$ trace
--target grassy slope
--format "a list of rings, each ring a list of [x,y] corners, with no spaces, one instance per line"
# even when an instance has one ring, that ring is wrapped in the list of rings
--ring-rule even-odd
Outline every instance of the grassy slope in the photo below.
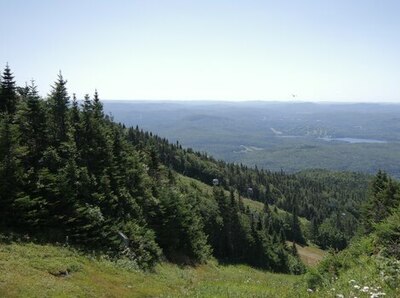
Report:
[[[300,297],[306,294],[302,281],[302,277],[298,276],[270,273],[242,265],[219,265],[214,262],[202,266],[181,268],[175,265],[166,263],[157,266],[154,272],[137,271],[129,268],[122,262],[117,263],[101,258],[90,258],[68,248],[49,245],[21,244],[8,244],[0,243],[0,297]],[[323,252],[315,248],[305,247],[298,247],[299,254],[306,264],[313,264],[321,259]],[[212,194],[212,187],[187,177],[179,176],[180,182],[187,185],[195,183],[197,187],[208,194]],[[264,204],[245,198],[244,203],[253,209],[262,210]],[[70,272],[67,276],[61,276],[59,272]]]
[[[385,262],[376,252],[373,237],[365,237],[355,241],[346,249],[338,254],[331,255],[323,260],[320,265],[306,274],[306,278],[309,288],[317,281],[319,290],[309,295],[315,297],[376,297],[400,297],[400,262],[393,259],[387,259]]]
[[[306,266],[311,267],[316,266],[324,257],[327,253],[327,252],[316,247],[310,246],[303,246],[296,244],[296,248],[299,256],[302,261]],[[292,243],[288,243],[289,246]]]
[[[91,259],[66,248],[47,245],[23,244],[0,244],[0,297],[292,297],[296,296],[296,289],[299,285],[302,277],[270,273],[250,268],[242,265],[224,266],[213,264],[204,265],[194,268],[189,267],[183,268],[166,263],[159,265],[153,273],[130,270],[122,265],[102,259]],[[70,271],[69,275],[65,277],[55,276],[58,272],[66,270]]]

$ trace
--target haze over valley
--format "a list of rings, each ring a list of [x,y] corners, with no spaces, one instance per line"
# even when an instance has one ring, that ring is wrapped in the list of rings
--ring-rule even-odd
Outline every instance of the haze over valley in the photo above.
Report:
[[[301,170],[315,168],[363,172],[373,174],[380,169],[400,178],[400,104],[356,103],[343,104],[339,103],[263,102],[214,102],[210,101],[186,102],[105,101],[105,111],[113,116],[115,120],[151,131],[174,142],[179,141],[183,146],[206,152],[217,158],[230,162],[241,163],[276,171],[296,172]]]

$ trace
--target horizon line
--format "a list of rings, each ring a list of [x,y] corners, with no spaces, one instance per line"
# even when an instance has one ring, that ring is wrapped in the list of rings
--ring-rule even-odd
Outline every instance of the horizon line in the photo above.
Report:
[[[343,101],[313,100],[267,100],[269,99],[261,100],[245,100],[247,99],[239,100],[231,100],[209,99],[194,99],[196,100],[188,99],[111,99],[101,99],[101,101],[106,102],[126,102],[147,103],[145,102],[154,103],[210,103],[269,103],[273,104],[274,103],[278,104],[282,103],[289,104],[348,104],[400,104],[400,100],[398,101]]]

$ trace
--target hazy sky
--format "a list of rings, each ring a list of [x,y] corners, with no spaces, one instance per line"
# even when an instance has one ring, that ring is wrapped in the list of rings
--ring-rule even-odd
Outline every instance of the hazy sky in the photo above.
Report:
[[[272,100],[293,100],[292,94],[296,94],[295,100],[332,101],[400,101],[400,0],[360,0],[236,1],[200,0],[196,1],[150,0],[133,1],[45,0],[0,0],[0,61],[2,69],[8,61],[20,85],[34,77],[44,96],[49,90],[49,84],[54,81],[60,69],[68,82],[69,91],[81,97],[97,88],[103,99],[161,99]]]

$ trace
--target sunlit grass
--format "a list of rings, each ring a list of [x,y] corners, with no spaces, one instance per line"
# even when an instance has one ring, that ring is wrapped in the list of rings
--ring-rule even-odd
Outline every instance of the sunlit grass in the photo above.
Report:
[[[48,245],[22,244],[0,244],[0,297],[295,297],[296,285],[301,281],[301,277],[272,273],[254,269],[243,265],[219,265],[212,262],[208,264],[196,267],[186,267],[182,268],[172,264],[164,263],[157,266],[154,272],[135,271],[103,258],[92,258],[67,248]],[[68,275],[57,275],[61,272],[68,272]]]

